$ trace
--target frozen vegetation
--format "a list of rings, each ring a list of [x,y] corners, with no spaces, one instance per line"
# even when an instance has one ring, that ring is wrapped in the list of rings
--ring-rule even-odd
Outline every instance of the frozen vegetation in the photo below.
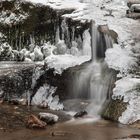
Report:
[[[63,71],[64,70],[70,67],[71,67],[82,64],[83,63],[90,60],[91,58],[90,36],[90,35],[88,30],[86,30],[83,34],[83,43],[81,40],[80,44],[82,45],[80,50],[78,47],[77,41],[73,41],[72,43],[72,47],[69,49],[66,45],[64,41],[59,39],[58,43],[55,44],[57,45],[51,45],[49,42],[45,43],[41,46],[35,45],[34,43],[30,44],[29,49],[27,49],[25,48],[19,51],[15,50],[12,50],[12,47],[6,42],[2,43],[0,47],[0,54],[1,54],[0,58],[6,60],[13,60],[29,62],[39,62],[46,63],[49,67],[50,68],[54,68],[56,73],[57,73],[61,74]]]

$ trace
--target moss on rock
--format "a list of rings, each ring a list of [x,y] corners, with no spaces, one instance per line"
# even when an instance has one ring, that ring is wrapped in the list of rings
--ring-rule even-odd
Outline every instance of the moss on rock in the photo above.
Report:
[[[117,121],[118,121],[119,118],[126,109],[127,107],[127,103],[125,103],[121,100],[111,100],[110,102],[109,100],[109,104],[108,102],[105,108],[102,112],[102,117],[108,120]]]

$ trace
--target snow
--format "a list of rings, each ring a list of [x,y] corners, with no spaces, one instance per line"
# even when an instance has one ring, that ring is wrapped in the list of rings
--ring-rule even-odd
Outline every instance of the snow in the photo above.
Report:
[[[17,23],[22,21],[26,19],[27,19],[28,15],[29,14],[25,13],[20,14],[22,13],[16,14],[11,12],[11,11],[5,10],[7,11],[1,11],[0,16],[0,23],[3,24],[11,25],[12,24],[17,24]]]
[[[76,9],[81,8],[79,9],[84,8],[85,4],[82,3],[77,0],[38,0],[40,1],[36,0],[24,0],[26,1],[33,2],[31,3],[37,4],[41,4],[49,6],[54,9],[60,10],[65,9]]]
[[[46,58],[45,61],[47,64],[49,68],[53,68],[55,69],[55,73],[62,74],[63,71],[70,67],[73,67],[77,65],[80,65],[85,62],[90,60],[91,58],[92,57],[88,55],[80,56],[75,56],[67,54],[63,55],[52,55]]]
[[[58,95],[53,96],[53,95],[55,92],[57,88],[55,87],[53,87],[47,84],[44,85],[38,89],[37,93],[35,95],[32,100],[32,105],[38,105],[44,107],[48,107],[52,110],[62,110],[64,108],[63,104],[59,103],[59,99]]]
[[[128,73],[130,69],[131,71],[134,66],[137,66],[137,60],[134,56],[133,58],[132,51],[127,48],[121,48],[118,44],[114,44],[114,47],[113,48],[109,48],[106,52],[106,56],[105,60],[110,68],[114,69],[120,72],[121,73]]]

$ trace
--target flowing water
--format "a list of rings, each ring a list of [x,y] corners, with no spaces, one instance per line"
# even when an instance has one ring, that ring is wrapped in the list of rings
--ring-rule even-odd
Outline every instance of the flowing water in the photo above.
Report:
[[[101,33],[98,31],[96,26],[92,22],[91,35],[92,59],[90,63],[84,67],[85,68],[77,72],[76,77],[75,76],[73,87],[74,97],[77,98],[87,97],[91,102],[91,103],[87,108],[88,113],[94,115],[99,115],[100,112],[104,103],[106,100],[108,95],[111,94],[110,86],[112,85],[112,81],[114,77],[113,74],[113,73],[107,66],[107,65],[104,60],[105,52],[107,48],[111,48],[113,43],[113,41],[111,37],[106,34],[103,35],[104,41],[105,39],[104,43],[100,43],[100,44],[103,44],[99,46],[99,42],[103,40],[101,40]],[[86,97],[85,95],[86,93]]]

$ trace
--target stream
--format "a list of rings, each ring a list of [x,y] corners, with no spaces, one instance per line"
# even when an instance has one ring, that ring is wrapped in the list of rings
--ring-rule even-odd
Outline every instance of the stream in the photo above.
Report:
[[[90,118],[85,118],[73,120],[67,115],[63,112],[59,111],[53,111],[53,113],[59,115],[60,119],[58,123],[52,126],[48,125],[46,129],[45,130],[31,129],[26,129],[22,121],[24,117],[28,114],[33,113],[37,113],[41,111],[50,112],[49,110],[40,109],[35,107],[30,108],[28,107],[23,106],[19,106],[3,104],[4,105],[0,105],[0,112],[4,114],[0,114],[2,119],[0,121],[0,140],[18,140],[22,139],[27,140],[46,140],[44,139],[53,140],[113,140],[126,137],[132,135],[138,135],[140,134],[140,130],[116,123],[114,122],[108,121],[101,119],[97,121],[93,121],[95,120]],[[7,129],[3,129],[1,125],[7,125],[8,127]],[[18,118],[13,118],[16,116]]]
[[[129,126],[124,125],[98,118],[96,117],[98,116],[88,116],[81,118],[75,119],[71,116],[71,112],[59,111],[54,111],[46,109],[42,109],[35,106],[25,106],[2,103],[4,104],[0,104],[0,117],[1,115],[0,124],[0,140],[18,140],[22,139],[27,140],[46,140],[44,139],[53,140],[117,140],[115,139],[121,140],[118,138],[124,138],[133,135],[138,135],[140,134],[140,130]],[[52,113],[58,116],[59,116],[59,120],[57,124],[52,125],[47,125],[46,129],[27,129],[25,123],[26,120],[29,115],[32,114],[38,115],[39,112],[43,112]],[[69,104],[74,104],[80,102],[86,102],[84,101],[75,100],[71,100],[69,101],[65,101],[67,102],[67,106],[73,106]],[[137,140],[139,139],[131,139],[133,140]]]

